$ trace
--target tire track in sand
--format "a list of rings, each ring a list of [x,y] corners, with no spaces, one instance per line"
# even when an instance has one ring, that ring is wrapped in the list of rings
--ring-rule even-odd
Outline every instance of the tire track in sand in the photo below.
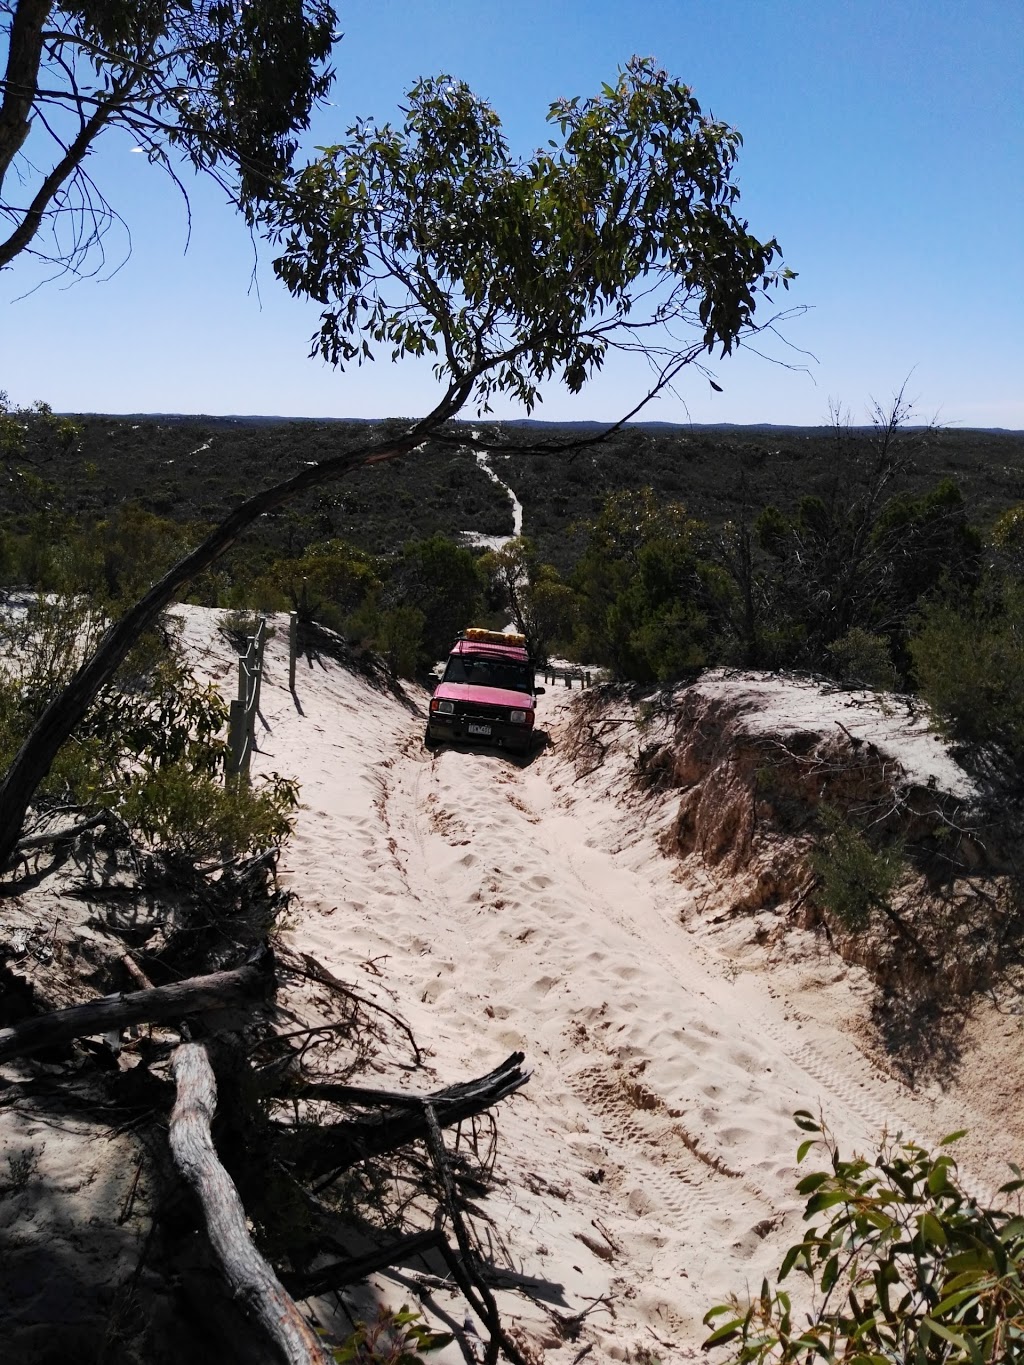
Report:
[[[676,1253],[668,1257],[664,1293],[679,1296],[679,1264],[700,1264],[710,1243],[734,1246],[745,1254],[786,1212],[757,1179],[709,1144],[685,1120],[691,1097],[668,1091],[629,1062],[628,1053],[643,1053],[644,1040],[630,1038],[650,1003],[652,977],[656,979],[654,1026],[660,1050],[670,1028],[688,1054],[683,1070],[707,1085],[718,1066],[701,1017],[706,1002],[681,978],[629,911],[629,896],[649,903],[653,887],[638,886],[635,873],[623,874],[597,838],[583,861],[560,838],[565,809],[553,787],[559,764],[546,754],[524,769],[482,753],[440,751],[395,776],[390,827],[405,834],[410,882],[419,900],[437,916],[433,954],[455,962],[455,977],[470,975],[480,987],[484,1018],[473,1021],[481,1038],[493,1036],[496,1048],[521,1045],[536,1068],[533,1085],[560,1099],[563,1161],[542,1175],[548,1186],[569,1171],[578,1183],[600,1171],[608,1227],[642,1225],[647,1236]],[[682,994],[688,996],[689,1028],[679,1028],[672,1015]],[[458,816],[461,838],[451,841],[449,816]],[[443,1028],[446,1003],[444,994],[433,997]],[[685,948],[685,935],[678,923],[672,927],[679,948]],[[599,1010],[606,1016],[594,1029],[585,1024]],[[552,1114],[520,1115],[550,1125]],[[599,889],[603,878],[614,891],[610,898]],[[463,1017],[452,1024],[460,1034],[469,1022]],[[513,1115],[502,1114],[503,1135]]]

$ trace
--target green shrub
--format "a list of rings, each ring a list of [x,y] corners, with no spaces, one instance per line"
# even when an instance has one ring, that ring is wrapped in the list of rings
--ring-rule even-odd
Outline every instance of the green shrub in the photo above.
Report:
[[[853,627],[826,649],[833,662],[835,675],[846,685],[881,691],[892,689],[896,683],[896,674],[887,640],[860,627]]]
[[[524,537],[514,537],[499,549],[483,554],[478,563],[478,570],[487,582],[486,603],[498,614],[500,623],[511,620],[517,630],[525,635],[531,655],[538,662],[545,662],[553,648],[570,649],[577,621],[578,605],[576,594],[562,579],[553,565],[539,563],[531,541]]]
[[[977,596],[963,605],[951,602],[935,602],[924,609],[909,647],[920,689],[953,739],[975,745],[998,745],[1014,763],[1024,758],[1024,586],[1005,581],[984,597]]]
[[[291,833],[299,792],[296,783],[274,774],[256,786],[236,782],[227,787],[220,780],[177,762],[134,777],[119,795],[116,811],[127,824],[151,846],[179,854],[196,864],[220,856],[238,856],[280,846]]]
[[[415,678],[422,665],[424,652],[423,645],[424,614],[413,606],[383,607],[375,594],[349,621],[350,630],[365,644],[382,656],[390,672],[396,677]]]
[[[289,832],[298,795],[294,784],[275,776],[257,788],[224,789],[227,707],[214,686],[199,683],[190,672],[171,628],[144,634],[57,756],[37,795],[37,804],[70,803],[85,812],[106,808],[120,816],[138,842],[178,853],[197,862],[225,852],[242,853],[279,845]],[[39,598],[21,615],[7,611],[0,618],[5,665],[0,677],[0,765],[7,767],[40,712],[70,676],[107,621],[85,598]]]
[[[704,1347],[726,1347],[725,1359],[738,1365],[806,1365],[815,1360],[831,1365],[1008,1365],[1024,1354],[1024,1226],[1018,1194],[1024,1184],[1019,1167],[1010,1166],[1014,1179],[1000,1188],[1004,1207],[982,1205],[962,1186],[954,1157],[945,1149],[935,1156],[913,1143],[884,1136],[873,1161],[843,1158],[829,1132],[806,1111],[795,1116],[798,1127],[810,1135],[798,1148],[798,1164],[815,1148],[826,1158],[825,1167],[801,1179],[796,1190],[807,1198],[804,1216],[808,1231],[785,1255],[777,1277],[780,1284],[795,1270],[810,1282],[814,1297],[804,1326],[796,1321],[789,1293],[764,1281],[759,1296],[748,1302],[738,1296],[711,1309],[703,1320],[712,1330]],[[964,1135],[956,1132],[941,1140],[944,1149]]]
[[[332,629],[341,630],[348,616],[358,609],[368,596],[380,587],[380,565],[376,558],[336,538],[312,546],[299,558],[277,558],[265,572],[253,580],[249,592],[250,599],[267,609],[308,611]]]
[[[42,485],[25,493],[36,508],[15,533],[9,533],[7,561],[3,574],[7,581],[65,596],[87,594],[116,615],[120,604],[133,602],[193,545],[202,528],[197,525],[186,527],[156,516],[131,503],[124,503],[102,520],[55,513],[54,504],[59,505],[58,491]]]
[[[736,544],[725,557],[745,604],[744,636],[753,643],[749,654],[765,665],[816,669],[835,674],[848,684],[883,689],[911,681],[906,640],[917,605],[941,578],[959,591],[969,591],[978,581],[981,558],[981,536],[968,523],[963,497],[955,483],[946,479],[918,497],[904,491],[888,497],[893,479],[903,477],[902,460],[881,459],[836,475],[826,496],[804,495],[792,516],[768,505],[754,521],[745,555],[738,554]]]
[[[252,639],[257,634],[261,621],[266,620],[263,612],[240,608],[236,608],[225,612],[218,626],[218,631],[239,654],[246,653]],[[267,642],[276,636],[275,627],[267,626],[264,637]]]
[[[820,879],[819,899],[824,907],[849,929],[860,930],[867,926],[873,910],[889,908],[892,893],[903,876],[905,866],[902,843],[892,844],[877,851],[873,850],[862,834],[844,819],[835,808],[823,804],[820,811],[826,833],[811,855],[811,864]]]
[[[715,633],[721,585],[717,571],[701,557],[707,529],[690,517],[682,503],[660,502],[650,488],[609,495],[598,517],[580,528],[588,538],[572,580],[578,596],[579,627],[576,652],[592,661],[609,666],[617,676],[644,682],[668,682],[691,668],[709,661],[709,644]]]
[[[483,580],[473,553],[438,534],[421,541],[408,542],[390,567],[380,597],[380,603],[386,615],[402,612],[407,614],[395,618],[407,631],[413,619],[411,612],[419,613],[421,641],[417,666],[427,667],[446,655],[459,632],[473,623],[482,603]],[[386,655],[387,650],[378,643],[377,648]]]
[[[372,1324],[360,1322],[355,1331],[341,1347],[335,1348],[331,1352],[337,1365],[420,1365],[420,1353],[442,1349],[454,1340],[453,1334],[434,1332],[424,1322],[420,1314],[410,1310],[404,1305],[396,1312],[383,1307]]]

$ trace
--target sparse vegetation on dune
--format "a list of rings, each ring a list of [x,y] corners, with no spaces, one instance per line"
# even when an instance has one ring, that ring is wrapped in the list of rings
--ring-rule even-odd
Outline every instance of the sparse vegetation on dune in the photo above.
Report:
[[[1021,1170],[1011,1162],[1009,1179],[992,1199],[981,1202],[964,1184],[955,1159],[955,1144],[964,1133],[947,1134],[935,1155],[896,1134],[885,1135],[872,1159],[843,1156],[834,1138],[814,1115],[802,1110],[795,1115],[798,1127],[809,1136],[798,1146],[798,1164],[812,1152],[826,1167],[801,1178],[796,1189],[806,1198],[804,1235],[785,1255],[774,1284],[765,1279],[757,1296],[712,1307],[704,1321],[711,1331],[704,1345],[718,1358],[739,1365],[784,1365],[788,1362],[891,1362],[895,1365],[995,1365],[1017,1359],[1024,1343],[1024,1224],[1020,1213]],[[800,1305],[800,1277],[810,1290],[810,1312]]]
[[[225,773],[225,704],[212,683],[197,681],[163,613],[176,597],[230,610],[228,635],[260,611],[291,608],[346,666],[376,650],[391,677],[420,675],[469,621],[515,619],[540,659],[555,650],[607,667],[639,714],[577,716],[577,757],[602,762],[610,725],[635,725],[643,738],[631,774],[649,796],[683,790],[665,847],[734,874],[722,918],[798,910],[893,995],[931,980],[930,1009],[992,981],[1021,943],[1015,872],[994,863],[1019,834],[1024,693],[1016,683],[1024,597],[1022,435],[913,429],[901,396],[867,428],[717,430],[619,425],[608,431],[461,420],[510,395],[529,414],[552,381],[576,395],[614,353],[644,354],[652,369],[631,416],[693,368],[775,328],[774,300],[793,277],[774,238],[757,239],[739,210],[735,171],[741,138],[649,58],[632,58],[596,96],[553,103],[547,147],[517,158],[492,107],[448,75],[417,82],[394,123],[362,118],[300,171],[292,165],[313,108],[327,95],[335,13],[329,3],[77,5],[18,0],[4,7],[10,51],[0,121],[0,185],[37,180],[26,207],[0,202],[9,224],[0,264],[32,251],[76,273],[98,258],[111,213],[83,162],[104,126],[121,124],[159,166],[175,151],[215,178],[274,250],[278,280],[322,311],[312,351],[340,370],[375,358],[433,357],[439,399],[416,419],[329,423],[151,416],[65,418],[0,402],[0,465],[10,494],[1,513],[0,878],[11,914],[0,933],[0,1057],[41,1057],[1,1083],[9,1099],[105,1123],[136,1170],[115,1223],[129,1224],[144,1165],[150,1225],[104,1312],[44,1343],[48,1357],[104,1359],[248,1359],[407,1361],[447,1342],[403,1307],[328,1348],[294,1304],[429,1249],[486,1331],[483,1360],[536,1358],[497,1313],[491,1238],[474,1239],[467,1220],[493,1181],[493,1130],[475,1119],[528,1080],[520,1047],[483,1077],[409,1094],[361,1084],[386,1050],[418,1070],[425,1056],[401,1015],[283,942],[275,859],[298,817],[296,781],[271,773],[252,786]],[[1013,1358],[1021,1341],[1020,1220],[969,1201],[950,1160],[890,1143],[874,1166],[844,1161],[824,1129],[800,1115],[832,1167],[802,1182],[811,1215],[834,1210],[786,1258],[822,1291],[820,1311],[799,1339],[783,1292],[713,1312],[713,1340],[744,1362],[804,1358],[979,1363]],[[983,806],[893,775],[880,747],[851,733],[746,740],[674,685],[711,665],[812,672],[837,688],[923,693],[971,760]],[[393,754],[374,764],[356,817],[382,895],[434,906],[436,933],[454,908],[429,897],[454,860],[424,868],[414,897],[396,830],[378,831]],[[661,1098],[627,1032],[605,1108],[631,1107],[608,1141],[641,1133],[636,1114],[671,1113],[664,1141],[723,1180],[743,1175],[681,1125],[689,1116]],[[463,533],[510,535],[511,507],[476,459],[481,450],[524,505],[527,536],[486,554],[459,541]],[[51,103],[80,125],[49,171],[21,156],[33,123],[44,147]],[[479,824],[495,877],[507,860],[502,805]],[[597,1219],[572,1239],[606,1265],[622,1248]],[[610,1297],[571,1313],[548,1310],[559,1350]],[[29,1148],[10,1159],[12,1196],[31,1195],[37,1155]],[[30,896],[41,888],[73,906],[45,932]],[[173,1345],[183,1297],[202,1325]],[[548,962],[530,967],[540,999],[557,986]],[[753,1088],[756,1059],[737,1048],[729,1063]],[[582,1039],[610,1005],[607,998],[574,1021]],[[648,1197],[637,1184],[625,1206],[632,1222]],[[435,809],[436,828],[464,832],[452,814]],[[606,998],[643,973],[627,963]],[[998,841],[978,833],[998,804]],[[595,900],[609,861],[580,894]],[[441,1129],[467,1123],[450,1150]],[[509,806],[539,824],[512,790]],[[829,1307],[838,1285],[851,1308]]]

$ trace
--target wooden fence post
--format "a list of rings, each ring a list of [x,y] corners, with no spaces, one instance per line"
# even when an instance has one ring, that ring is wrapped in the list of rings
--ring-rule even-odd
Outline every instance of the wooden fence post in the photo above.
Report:
[[[291,692],[295,693],[295,681],[298,644],[298,612],[293,610],[289,615],[289,688]]]
[[[238,697],[231,702],[229,710],[229,750],[225,765],[225,777],[226,783],[233,777],[247,782],[252,753],[255,748],[255,721],[259,706],[266,632],[266,620],[262,617],[254,636],[250,638],[246,652],[238,657]]]
[[[241,722],[244,715],[243,704],[236,698],[231,701],[229,709],[229,719],[228,750],[225,762],[225,780],[227,784],[231,778],[237,776],[240,770],[241,753],[243,745],[244,730]]]
[[[252,753],[256,749],[255,727],[259,707],[263,668],[266,628],[266,618],[261,618],[255,635],[252,639],[248,653],[247,686],[249,693],[247,712],[246,745],[244,772],[247,777]]]

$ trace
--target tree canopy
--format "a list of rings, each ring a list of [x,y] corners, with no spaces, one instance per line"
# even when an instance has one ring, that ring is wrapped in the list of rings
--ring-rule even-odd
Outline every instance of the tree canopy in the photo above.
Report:
[[[7,235],[0,243],[0,269],[25,251],[77,273],[102,260],[102,236],[117,215],[86,168],[86,159],[104,130],[120,126],[155,163],[176,176],[180,163],[214,175],[250,219],[287,174],[315,104],[324,97],[334,76],[327,64],[335,34],[335,12],[328,0],[249,0],[242,5],[213,0],[0,0],[0,29],[6,49],[6,66],[0,81],[0,231],[6,223]]]
[[[558,137],[525,161],[512,156],[494,111],[460,82],[444,77],[419,82],[410,92],[400,128],[362,121],[270,198],[259,201],[268,177],[239,181],[244,205],[282,249],[274,267],[291,292],[315,298],[324,307],[314,350],[339,367],[370,359],[382,345],[392,357],[433,354],[441,396],[429,414],[384,433],[370,431],[367,445],[329,457],[246,500],[112,625],[93,656],[40,715],[0,785],[0,861],[10,855],[34,792],[59,751],[139,635],[192,577],[206,569],[258,518],[295,495],[366,465],[408,454],[430,437],[464,443],[466,435],[443,429],[471,401],[484,410],[493,394],[506,393],[531,411],[549,380],[577,393],[614,350],[643,355],[652,365],[651,380],[624,421],[691,365],[716,352],[726,353],[773,321],[754,323],[755,305],[790,278],[775,241],[755,238],[737,212],[738,192],[733,180],[740,134],[703,114],[691,91],[645,59],[633,59],[597,97],[556,101],[548,115]],[[212,86],[205,116],[158,126],[162,136],[178,138],[200,164],[220,146],[203,131],[244,125],[244,107],[233,102],[242,85],[234,80]],[[227,29],[250,22],[208,6],[199,13]],[[256,148],[289,156],[292,145],[279,129],[280,141],[256,138]],[[273,79],[273,60],[253,67],[256,92]],[[270,24],[273,0],[254,0],[253,11]],[[143,18],[187,12],[142,6]],[[217,27],[214,53],[233,52]],[[127,106],[119,94],[107,117]],[[306,96],[314,94],[307,67]]]
[[[670,384],[683,367],[718,349],[725,355],[753,331],[756,299],[792,279],[774,239],[760,241],[740,216],[733,174],[742,137],[728,125],[705,116],[692,91],[645,59],[634,58],[597,97],[558,100],[547,117],[556,135],[530,158],[513,156],[495,111],[460,81],[444,76],[418,82],[410,91],[401,126],[362,119],[297,176],[285,196],[268,206],[264,222],[282,249],[274,269],[292,293],[312,297],[324,306],[313,351],[340,368],[372,359],[381,349],[391,358],[431,355],[445,391],[437,412],[448,417],[472,399],[483,412],[494,394],[507,394],[531,411],[550,379],[577,393],[614,350],[642,354],[654,368],[648,397]]]

